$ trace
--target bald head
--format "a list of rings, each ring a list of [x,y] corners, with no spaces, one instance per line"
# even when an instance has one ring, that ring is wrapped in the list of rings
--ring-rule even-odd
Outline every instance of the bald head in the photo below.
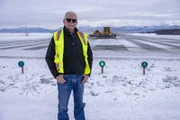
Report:
[[[68,11],[68,13],[67,11],[64,17],[64,19],[71,17],[75,18],[76,20],[77,18],[77,14],[76,13],[72,11]]]
[[[65,12],[67,13],[65,14],[63,22],[65,27],[68,29],[69,29],[70,32],[73,32],[74,31],[76,26],[77,26],[78,23],[77,18],[77,14],[76,13],[72,11],[67,11],[69,12]]]

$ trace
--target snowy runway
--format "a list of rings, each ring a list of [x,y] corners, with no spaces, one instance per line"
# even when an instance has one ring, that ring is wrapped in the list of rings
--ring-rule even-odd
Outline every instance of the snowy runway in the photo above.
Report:
[[[102,50],[121,51],[140,52],[153,51],[160,52],[164,51],[165,52],[179,52],[180,50],[180,40],[176,38],[177,39],[171,38],[173,39],[169,38],[159,38],[157,37],[155,38],[156,35],[147,37],[135,35],[120,35],[116,37],[118,38],[116,39],[91,39],[89,40],[93,50]],[[11,37],[8,37],[8,35],[1,35],[0,48],[0,50],[39,50],[43,49],[43,50],[47,49],[49,43],[52,36],[51,34],[47,35],[31,35],[30,33],[30,36],[15,35]]]
[[[117,40],[108,45],[114,46],[114,45],[127,46],[126,51],[100,50],[93,50],[94,58],[92,73],[87,84],[85,84],[85,90],[84,101],[86,104],[85,108],[87,120],[180,120],[180,100],[180,57],[178,52],[165,53],[161,51],[159,53],[153,52],[147,52],[148,50],[142,53],[138,51],[128,51],[133,49],[133,47],[140,49],[139,45],[137,44],[127,42],[128,38],[124,37],[127,39],[122,39],[124,42]],[[56,80],[54,79],[49,71],[44,58],[47,48],[35,50],[21,50],[21,48],[13,48],[9,49],[0,49],[0,120],[55,120],[57,115],[57,91]],[[71,120],[73,120],[73,102],[72,95],[69,104],[69,115]],[[107,63],[104,68],[104,72],[102,75],[99,65],[99,60],[103,60]],[[143,70],[140,63],[144,61],[148,62],[148,66],[146,69],[146,74],[143,76]],[[25,61],[24,74],[21,73],[21,68],[18,67],[18,61]],[[102,41],[104,46],[109,44],[100,40],[90,42],[96,46],[101,45]],[[164,46],[160,46],[165,50]],[[14,43],[8,45],[12,46]]]

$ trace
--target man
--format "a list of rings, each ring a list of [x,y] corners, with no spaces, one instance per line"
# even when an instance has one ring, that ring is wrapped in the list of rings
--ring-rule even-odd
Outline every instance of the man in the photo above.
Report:
[[[74,11],[70,11],[65,14],[64,19],[63,21],[64,25],[63,29],[57,32],[55,32],[50,42],[47,52],[46,57],[46,61],[51,72],[54,77],[57,81],[58,91],[58,120],[69,120],[68,113],[68,103],[71,91],[73,90],[74,106],[74,116],[76,120],[85,120],[85,115],[84,111],[85,103],[83,103],[84,85],[87,81],[91,73],[92,64],[93,60],[93,56],[91,48],[88,42],[87,34],[79,32],[77,28],[76,27],[78,23],[77,19],[77,15]]]

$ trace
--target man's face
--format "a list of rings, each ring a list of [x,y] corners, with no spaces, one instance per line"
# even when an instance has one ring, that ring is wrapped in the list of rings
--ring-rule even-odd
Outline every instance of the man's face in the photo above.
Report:
[[[68,29],[72,31],[72,29],[73,31],[76,26],[78,22],[77,21],[77,16],[74,14],[68,13],[70,14],[67,14],[65,19],[63,20],[64,26],[68,28]]]

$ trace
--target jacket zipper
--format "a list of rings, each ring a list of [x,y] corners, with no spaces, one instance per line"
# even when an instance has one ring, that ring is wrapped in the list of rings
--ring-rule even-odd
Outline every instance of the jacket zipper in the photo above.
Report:
[[[74,36],[72,32],[71,36],[72,34],[72,43],[74,47]]]

